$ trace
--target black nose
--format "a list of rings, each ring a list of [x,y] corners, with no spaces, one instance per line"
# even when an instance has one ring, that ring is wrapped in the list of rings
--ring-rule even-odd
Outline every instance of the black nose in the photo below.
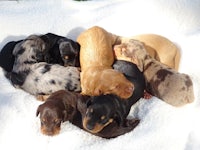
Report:
[[[88,124],[86,126],[88,130],[93,130],[94,129],[94,125]]]

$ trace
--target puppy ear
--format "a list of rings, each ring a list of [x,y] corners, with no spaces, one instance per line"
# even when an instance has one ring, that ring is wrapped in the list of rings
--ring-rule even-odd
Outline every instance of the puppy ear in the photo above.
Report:
[[[121,126],[123,124],[123,120],[124,120],[122,115],[120,111],[116,111],[115,115],[114,116],[115,119],[119,126]]]
[[[69,119],[67,113],[66,109],[65,111],[64,109],[62,113],[63,113],[63,114],[62,122],[64,122],[68,120]]]
[[[36,118],[39,114],[40,112],[41,107],[40,109],[41,106],[38,106],[36,113]]]
[[[90,98],[89,101],[88,99],[86,103],[87,109],[92,103],[91,99]]]

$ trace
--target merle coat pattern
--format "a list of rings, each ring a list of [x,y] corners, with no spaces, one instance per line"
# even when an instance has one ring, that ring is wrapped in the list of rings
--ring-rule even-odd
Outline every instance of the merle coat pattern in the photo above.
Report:
[[[48,52],[51,43],[47,42],[46,38],[35,35],[32,35],[27,38],[21,42],[16,45],[13,51],[13,56],[14,54],[15,59],[12,72],[10,73],[9,78],[14,86],[20,88],[33,95],[47,95],[51,93],[62,89],[66,89],[72,91],[80,92],[80,75],[79,68],[71,66],[65,67],[58,64],[50,64],[43,61],[47,60]]]

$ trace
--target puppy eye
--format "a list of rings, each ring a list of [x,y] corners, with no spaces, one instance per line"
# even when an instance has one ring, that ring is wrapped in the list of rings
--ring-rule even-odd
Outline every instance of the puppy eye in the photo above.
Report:
[[[101,116],[101,118],[99,119],[101,119],[100,123],[102,124],[106,124],[108,121],[106,117],[105,116]]]

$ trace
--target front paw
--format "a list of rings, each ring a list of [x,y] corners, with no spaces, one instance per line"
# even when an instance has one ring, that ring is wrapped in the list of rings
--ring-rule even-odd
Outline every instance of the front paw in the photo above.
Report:
[[[128,127],[132,127],[133,128],[137,126],[139,124],[140,120],[136,118],[132,119],[128,119],[125,121],[125,125]]]

